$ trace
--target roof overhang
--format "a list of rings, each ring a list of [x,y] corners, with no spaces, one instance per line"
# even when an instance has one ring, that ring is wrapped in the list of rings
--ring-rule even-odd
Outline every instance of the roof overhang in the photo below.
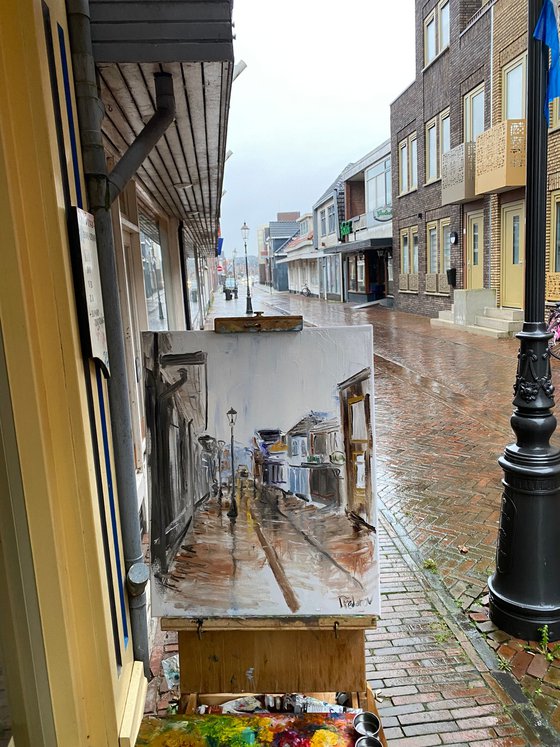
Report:
[[[325,254],[346,254],[371,250],[376,249],[381,249],[392,250],[392,240],[389,236],[384,238],[370,238],[342,244],[338,244],[334,246],[326,248],[323,250]]]
[[[298,261],[299,260],[309,260],[318,259],[324,255],[314,250],[311,252],[304,252],[296,254],[292,253],[288,254],[285,258],[277,261],[277,264],[280,264]]]
[[[90,0],[93,47],[105,112],[102,128],[108,152],[117,160],[133,141],[153,114],[155,97],[154,72],[166,72],[172,75],[176,102],[176,118],[143,163],[135,177],[166,214],[183,221],[187,236],[202,254],[214,254],[216,250],[226,150],[226,134],[233,73],[233,49],[231,17],[232,0],[186,0],[182,2],[161,0]]]

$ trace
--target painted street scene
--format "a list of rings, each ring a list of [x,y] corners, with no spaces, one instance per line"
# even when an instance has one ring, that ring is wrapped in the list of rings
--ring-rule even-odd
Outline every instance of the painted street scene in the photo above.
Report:
[[[366,364],[371,348],[371,333],[364,326],[347,335],[341,330],[306,330],[283,341],[283,354],[307,357],[303,372],[288,376],[278,353],[278,334],[260,337],[258,356],[250,336],[176,333],[145,335],[146,374],[151,480],[151,541],[153,602],[165,616],[284,615],[375,614],[379,609],[372,410],[372,368]],[[332,360],[330,376],[315,377],[317,363]],[[229,377],[220,376],[229,362]],[[220,383],[212,389],[214,376]]]

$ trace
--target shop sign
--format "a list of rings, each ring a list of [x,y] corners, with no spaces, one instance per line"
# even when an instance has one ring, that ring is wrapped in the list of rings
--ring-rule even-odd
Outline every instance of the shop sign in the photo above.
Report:
[[[343,238],[348,235],[352,232],[352,221],[350,220],[348,221],[342,221],[340,225],[340,237]]]
[[[98,360],[104,368],[106,375],[109,375],[109,361],[104,312],[94,220],[92,215],[78,208],[72,208],[69,223],[72,257],[82,343],[87,356]]]
[[[374,212],[374,219],[380,222],[384,222],[392,220],[392,207],[386,206],[387,207],[377,208]]]

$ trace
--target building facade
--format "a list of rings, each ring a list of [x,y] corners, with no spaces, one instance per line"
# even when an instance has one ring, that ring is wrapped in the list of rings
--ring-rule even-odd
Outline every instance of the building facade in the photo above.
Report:
[[[142,532],[145,527],[145,433],[140,332],[145,329],[190,328],[203,315],[212,288],[233,63],[230,2],[222,3],[204,33],[189,14],[190,3],[173,4],[177,14],[186,13],[181,46],[171,45],[148,3],[111,3],[110,14],[103,2],[8,0],[0,9],[0,228],[3,250],[0,283],[0,545],[0,649],[14,745],[109,746],[134,744],[143,707],[149,670],[147,575],[143,557]],[[137,39],[141,27],[150,29],[150,38]],[[205,40],[205,61],[195,52]]]

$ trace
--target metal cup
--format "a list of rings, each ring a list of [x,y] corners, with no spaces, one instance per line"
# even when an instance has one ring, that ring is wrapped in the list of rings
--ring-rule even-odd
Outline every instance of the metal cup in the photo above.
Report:
[[[353,721],[354,729],[361,735],[369,737],[377,737],[380,727],[380,720],[374,713],[365,711],[356,715]],[[367,745],[363,745],[363,747],[367,747]]]
[[[375,736],[361,736],[355,743],[355,747],[383,747],[383,745],[379,738]]]

